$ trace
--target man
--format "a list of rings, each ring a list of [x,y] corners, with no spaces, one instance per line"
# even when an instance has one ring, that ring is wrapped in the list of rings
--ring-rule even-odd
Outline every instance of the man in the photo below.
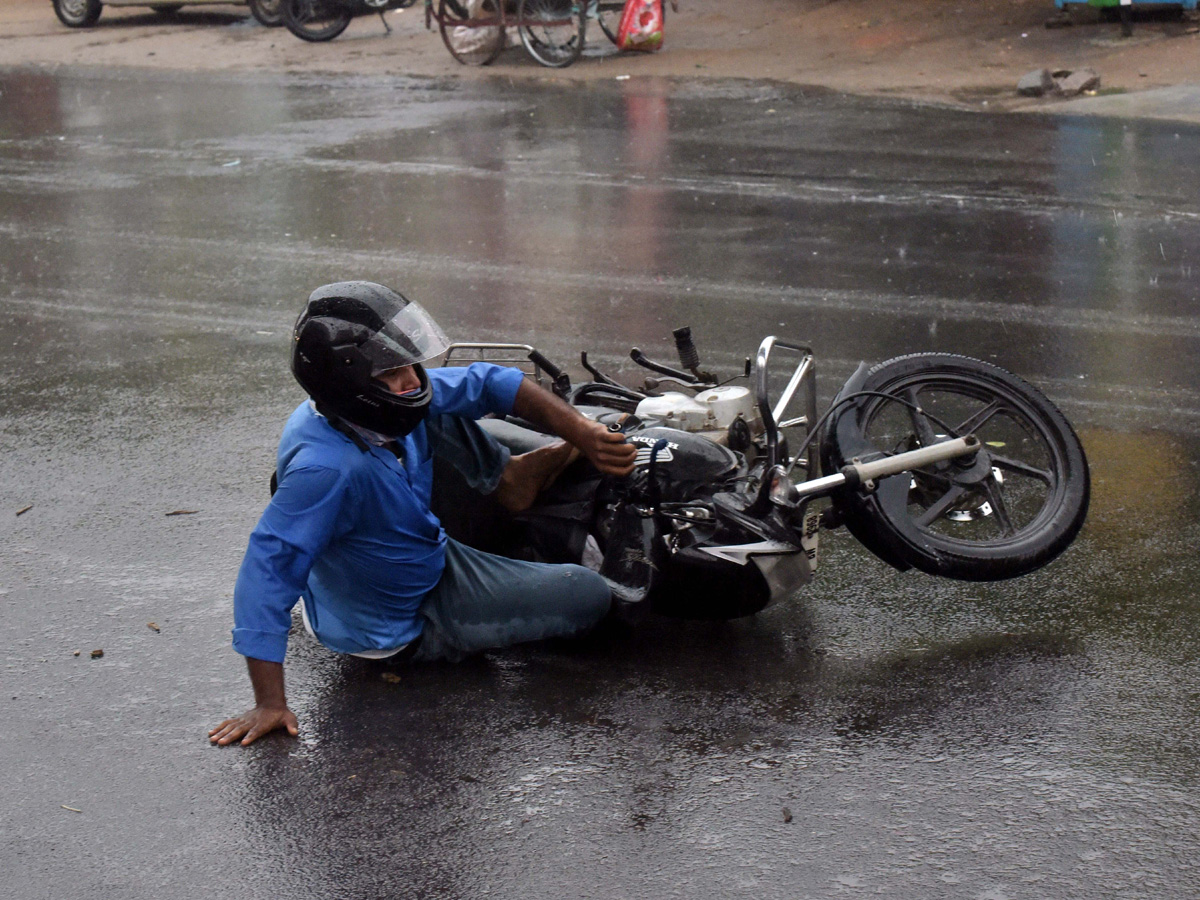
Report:
[[[605,474],[626,475],[634,468],[635,448],[511,368],[485,364],[425,371],[423,363],[444,353],[449,341],[423,308],[385,287],[370,282],[342,282],[314,290],[293,331],[292,372],[311,397],[295,410],[284,429],[277,456],[277,489],[251,537],[235,586],[233,646],[246,657],[256,706],[209,731],[211,742],[248,744],[278,728],[297,735],[298,721],[286,703],[283,663],[293,607],[300,598],[305,626],[332,651],[388,661],[452,659],[525,641],[580,634],[607,614],[612,597],[606,579],[583,567],[522,562],[483,553],[449,539],[430,509],[433,454],[448,460],[475,487],[513,510],[529,506],[537,492],[579,451]],[[513,414],[546,428],[566,441],[513,458],[473,421],[486,413]]]

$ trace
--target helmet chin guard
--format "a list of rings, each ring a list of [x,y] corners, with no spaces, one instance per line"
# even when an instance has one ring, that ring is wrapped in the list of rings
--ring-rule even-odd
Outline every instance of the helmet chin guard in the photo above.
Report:
[[[292,372],[323,413],[390,437],[407,435],[423,420],[433,394],[422,363],[443,353],[449,343],[441,329],[422,307],[385,287],[371,282],[343,282],[324,286],[313,292],[293,331]],[[403,395],[392,393],[376,376],[385,370],[412,365],[421,387]]]

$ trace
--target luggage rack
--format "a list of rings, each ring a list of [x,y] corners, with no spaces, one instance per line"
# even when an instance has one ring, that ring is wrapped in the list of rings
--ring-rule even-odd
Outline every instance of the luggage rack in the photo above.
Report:
[[[511,343],[474,342],[454,342],[448,346],[442,358],[442,367],[458,367],[467,366],[475,362],[485,362],[517,368],[541,386],[545,387],[546,371],[530,357],[538,352],[531,345]]]

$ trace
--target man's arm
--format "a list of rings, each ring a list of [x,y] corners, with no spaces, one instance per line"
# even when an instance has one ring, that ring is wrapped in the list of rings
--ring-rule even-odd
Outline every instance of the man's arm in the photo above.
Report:
[[[234,590],[234,649],[245,656],[256,705],[241,716],[226,719],[208,732],[210,741],[224,746],[240,739],[243,746],[274,730],[284,728],[296,736],[299,722],[286,703],[283,666],[293,606],[304,590],[313,561],[339,530],[339,512],[348,497],[347,477],[339,470],[320,465],[291,468],[282,475],[278,488],[250,538]]]
[[[298,719],[287,706],[284,685],[284,671],[283,664],[246,657],[255,697],[255,707],[240,716],[224,720],[209,732],[209,741],[221,745],[227,745],[238,739],[244,747],[271,731],[285,727],[291,736],[298,735]]]
[[[626,442],[624,434],[609,431],[604,425],[586,418],[577,410],[550,392],[528,379],[521,382],[513,404],[513,413],[549,430],[579,449],[599,471],[605,474],[623,476],[633,471],[637,448]]]

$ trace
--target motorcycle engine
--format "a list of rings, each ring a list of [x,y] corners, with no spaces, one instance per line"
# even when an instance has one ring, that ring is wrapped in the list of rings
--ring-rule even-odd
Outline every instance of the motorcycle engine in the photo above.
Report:
[[[761,418],[750,391],[746,387],[727,385],[703,391],[692,397],[680,392],[668,392],[641,400],[636,409],[636,415],[643,420],[657,420],[670,427],[694,434],[701,434],[715,443],[727,444],[731,426],[739,421],[748,426],[752,434],[758,435],[762,430]]]

